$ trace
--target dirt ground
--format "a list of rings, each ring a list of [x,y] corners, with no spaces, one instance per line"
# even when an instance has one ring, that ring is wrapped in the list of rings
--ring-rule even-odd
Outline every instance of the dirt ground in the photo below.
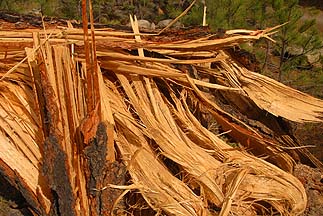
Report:
[[[305,165],[300,164],[295,167],[294,174],[303,184],[305,188],[307,193],[308,199],[307,209],[306,210],[302,216],[316,216],[323,215],[323,173],[318,170]]]

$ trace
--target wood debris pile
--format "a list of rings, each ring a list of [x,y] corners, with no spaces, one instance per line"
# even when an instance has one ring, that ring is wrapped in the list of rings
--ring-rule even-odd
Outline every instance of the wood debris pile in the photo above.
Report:
[[[177,32],[178,36],[174,38],[174,32],[161,35],[139,35],[138,26],[134,23],[134,34],[110,29],[84,30],[71,28],[8,30],[0,30],[0,173],[22,193],[36,215],[155,215],[271,215],[277,213],[284,215],[299,215],[305,210],[307,199],[303,184],[291,174],[297,155],[309,157],[313,164],[322,167],[320,162],[315,159],[291,137],[284,125],[285,119],[297,122],[322,122],[323,101],[302,93],[250,70],[237,62],[231,55],[233,47],[240,43],[269,37],[274,28],[261,31],[238,30],[228,31],[223,37],[207,32],[200,34],[193,30]],[[227,137],[240,145],[233,147],[221,138],[220,132],[225,132]]]

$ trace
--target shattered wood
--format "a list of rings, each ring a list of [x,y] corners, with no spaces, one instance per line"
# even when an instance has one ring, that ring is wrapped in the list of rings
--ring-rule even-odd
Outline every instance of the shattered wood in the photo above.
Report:
[[[13,26],[4,23],[0,32],[0,142],[0,173],[20,191],[36,215],[138,215],[142,213],[172,215],[269,215],[273,214],[290,215],[301,215],[307,204],[307,197],[302,183],[291,174],[297,161],[309,158],[316,167],[323,169],[322,163],[316,159],[295,139],[288,129],[288,121],[303,122],[322,122],[323,102],[255,72],[254,58],[250,62],[237,45],[247,41],[268,37],[275,28],[255,31],[240,30],[214,33],[206,29],[173,30],[159,34],[140,34],[135,19],[133,25],[134,32],[111,29],[92,29],[83,37],[89,26],[85,23],[83,29],[53,25],[45,31],[28,25],[26,29],[8,29]],[[20,21],[20,17],[0,15],[2,19]]]

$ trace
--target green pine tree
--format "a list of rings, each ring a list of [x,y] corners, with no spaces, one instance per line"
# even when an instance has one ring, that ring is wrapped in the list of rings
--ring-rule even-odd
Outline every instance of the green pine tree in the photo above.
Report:
[[[254,48],[246,47],[257,56],[262,65],[263,72],[268,74],[268,70],[277,72],[277,79],[281,81],[290,74],[288,72],[298,69],[303,69],[310,68],[312,63],[308,63],[308,56],[319,52],[322,47],[322,41],[320,35],[315,26],[315,20],[302,20],[302,10],[298,4],[298,0],[265,0],[261,1],[245,0],[221,0],[217,1],[207,0],[206,2],[208,9],[208,23],[212,29],[232,29],[236,28],[261,29],[278,25],[285,23],[273,37],[276,43],[272,43],[267,40],[259,40]],[[185,20],[190,23],[201,24],[203,7],[199,3],[192,11]],[[274,53],[278,56],[271,58]],[[320,62],[320,57],[316,59]]]

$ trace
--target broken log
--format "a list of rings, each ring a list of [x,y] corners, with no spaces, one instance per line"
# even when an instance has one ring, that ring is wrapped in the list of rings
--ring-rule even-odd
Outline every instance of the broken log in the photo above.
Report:
[[[322,122],[323,102],[249,70],[235,61],[225,49],[246,41],[267,38],[274,28],[260,31],[240,31],[217,37],[211,31],[198,36],[194,30],[179,30],[176,41],[163,40],[164,35],[140,35],[134,21],[134,33],[124,32],[112,29],[97,29],[87,30],[87,23],[83,29],[69,28],[9,30],[0,30],[0,173],[25,197],[34,215],[139,215],[142,207],[149,208],[149,212],[171,215],[208,215],[217,214],[226,215],[230,212],[239,215],[253,215],[277,213],[284,215],[300,215],[306,207],[307,197],[301,182],[291,174],[295,161],[284,147],[291,147],[285,140],[276,138],[277,130],[272,122],[279,118],[299,122]],[[239,116],[247,110],[254,110],[261,115],[271,114],[271,120],[261,118],[258,124],[267,131],[257,129],[254,125]],[[206,112],[212,122],[236,142],[236,146],[229,145],[220,135],[212,132],[206,125],[202,125]],[[236,106],[245,106],[232,112],[224,106],[240,101]],[[219,100],[225,96],[229,102],[225,105]],[[256,152],[259,157],[253,156],[251,152]],[[320,167],[321,163],[316,161],[315,165]],[[129,203],[136,203],[130,209]],[[88,37],[83,38],[85,31]]]

